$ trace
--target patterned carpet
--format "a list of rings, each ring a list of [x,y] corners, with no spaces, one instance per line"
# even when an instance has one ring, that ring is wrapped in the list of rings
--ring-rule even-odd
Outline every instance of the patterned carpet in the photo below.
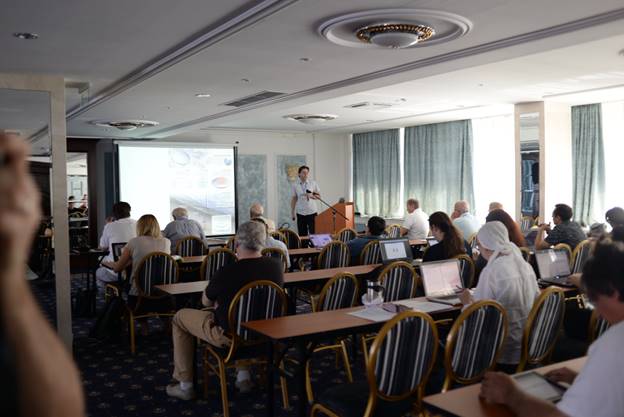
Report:
[[[202,398],[192,401],[182,401],[168,397],[165,392],[166,385],[170,383],[173,366],[171,335],[167,325],[157,319],[149,321],[149,333],[145,336],[137,330],[137,352],[134,356],[130,354],[126,331],[119,342],[98,342],[87,337],[96,318],[78,318],[73,319],[74,345],[74,356],[82,375],[87,404],[88,415],[92,417],[153,416],[222,416],[221,398],[213,392],[207,400]],[[233,387],[235,377],[232,371],[228,378],[230,405],[230,415],[235,416],[264,416],[265,404],[264,388],[259,386],[248,394],[240,394]],[[316,388],[321,389],[346,382],[344,371],[336,369],[333,353],[328,353],[313,360],[313,380]],[[55,316],[54,287],[34,282],[32,286],[34,293],[51,322]],[[278,416],[295,416],[292,406],[296,404],[295,388],[292,382],[289,389],[291,405],[289,410],[282,409],[280,389],[275,390],[275,409]],[[364,379],[363,366],[360,362],[353,369],[356,379]],[[81,279],[75,279],[72,288],[74,293],[82,286]],[[260,371],[252,368],[251,372],[257,385]],[[210,389],[218,389],[217,379],[210,381]],[[98,312],[103,308],[103,300],[98,299]],[[196,368],[201,371],[201,364]]]

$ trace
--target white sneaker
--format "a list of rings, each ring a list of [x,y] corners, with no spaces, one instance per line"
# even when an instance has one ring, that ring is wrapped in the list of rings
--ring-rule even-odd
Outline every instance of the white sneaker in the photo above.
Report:
[[[254,387],[254,382],[250,379],[244,379],[242,380],[237,380],[235,383],[236,388],[238,389],[240,393],[245,394],[251,392]]]
[[[174,383],[176,384],[171,384],[166,387],[166,391],[167,395],[186,401],[191,400],[195,398],[195,393],[193,388],[186,390],[182,389],[179,383]]]

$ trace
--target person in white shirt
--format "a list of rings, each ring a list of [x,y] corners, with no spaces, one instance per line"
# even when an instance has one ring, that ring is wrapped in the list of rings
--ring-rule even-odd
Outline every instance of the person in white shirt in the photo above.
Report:
[[[101,261],[103,262],[110,262],[114,261],[112,246],[113,243],[126,243],[136,236],[136,220],[130,218],[130,214],[131,208],[129,204],[125,202],[118,202],[113,205],[113,215],[115,220],[106,224],[103,230],[99,245],[101,249],[110,251]],[[96,276],[99,287],[103,287],[108,282],[113,282],[118,280],[117,274],[111,269],[101,266],[96,271]]]
[[[299,236],[306,236],[315,232],[315,218],[317,214],[317,207],[316,202],[320,197],[320,190],[316,182],[308,178],[309,174],[309,167],[303,165],[298,170],[298,175],[299,179],[292,185],[291,215],[293,222],[296,218]]]
[[[405,217],[401,230],[401,235],[407,235],[409,240],[424,239],[427,237],[429,230],[428,217],[419,206],[419,200],[412,198],[407,200],[406,206],[407,214]]]
[[[454,210],[450,217],[453,219],[453,224],[463,233],[463,238],[467,240],[480,229],[480,224],[479,220],[469,212],[470,209],[468,201],[463,200],[455,202]]]
[[[572,385],[557,404],[550,403],[524,392],[509,375],[498,373],[487,373],[482,384],[480,396],[488,402],[507,405],[516,416],[523,417],[535,416],[602,417],[624,416],[624,397],[622,391],[624,384],[624,357],[621,352],[624,341],[624,244],[605,238],[596,245],[593,255],[583,268],[582,285],[587,295],[599,314],[611,324],[610,328],[590,346],[587,359],[579,375],[567,368],[560,368],[547,373],[546,377],[557,382],[565,382]]]
[[[520,251],[516,245],[510,241],[507,229],[503,223],[498,221],[491,221],[482,226],[477,235],[481,255],[487,260],[487,264],[481,273],[477,287],[472,295],[465,289],[460,295],[461,302],[466,306],[475,301],[491,299],[499,302],[506,310],[509,326],[509,332],[503,347],[502,353],[498,359],[499,369],[513,372],[520,361],[523,330],[535,299],[539,293],[536,276],[530,264],[524,260]]]

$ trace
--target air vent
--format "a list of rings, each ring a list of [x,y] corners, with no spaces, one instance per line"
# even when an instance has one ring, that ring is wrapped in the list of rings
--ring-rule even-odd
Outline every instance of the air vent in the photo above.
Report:
[[[106,127],[113,127],[117,129],[125,131],[129,131],[134,130],[140,128],[146,128],[158,126],[159,124],[158,122],[143,120],[123,120],[119,121],[93,121],[90,123],[97,126]]]
[[[238,99],[230,102],[224,103],[224,105],[235,107],[241,107],[245,106],[279,96],[283,95],[286,93],[267,91],[262,91],[262,92],[249,96]]]
[[[282,116],[286,119],[300,122],[304,124],[311,125],[318,125],[335,119],[339,116],[328,114],[292,114],[290,115]]]
[[[362,103],[357,103],[345,106],[345,108],[362,109],[374,110],[381,109],[389,108],[393,106],[393,104],[389,103],[384,103],[364,102],[360,102]]]

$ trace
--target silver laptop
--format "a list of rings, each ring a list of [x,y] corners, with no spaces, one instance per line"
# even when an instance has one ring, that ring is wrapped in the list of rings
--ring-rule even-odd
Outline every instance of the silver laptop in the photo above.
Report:
[[[545,250],[536,251],[536,257],[538,269],[540,276],[540,281],[547,284],[552,284],[566,286],[574,286],[567,280],[571,273],[567,251],[565,250],[560,250],[549,249]]]
[[[310,234],[309,239],[312,244],[315,248],[322,248],[328,244],[332,241],[332,236],[329,234]]]
[[[453,305],[462,304],[457,294],[463,290],[462,279],[461,281],[459,262],[456,258],[448,260],[422,263],[420,267],[424,288],[426,298],[430,301]]]
[[[411,262],[413,258],[411,249],[408,239],[404,238],[405,239],[380,240],[379,243],[382,263],[385,264],[391,263],[397,261],[404,261]]]

